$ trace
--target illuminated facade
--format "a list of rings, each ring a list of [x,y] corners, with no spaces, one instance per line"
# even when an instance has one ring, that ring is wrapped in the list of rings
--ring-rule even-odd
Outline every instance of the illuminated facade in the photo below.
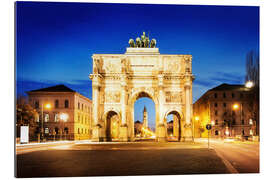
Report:
[[[41,115],[43,109],[43,123],[45,138],[48,140],[57,140],[61,139],[74,140],[90,139],[91,133],[91,119],[92,105],[91,100],[63,85],[59,85],[50,87],[34,90],[28,92],[29,104],[37,110],[40,116],[36,119],[42,128],[42,119]]]
[[[167,137],[166,126],[166,117],[172,113],[178,118],[177,123],[179,128],[178,139],[182,141],[192,141],[192,83],[193,79],[191,63],[192,59],[192,55],[161,55],[158,48],[154,47],[152,48],[131,47],[127,49],[125,54],[95,54],[92,56],[93,62],[93,73],[89,76],[92,81],[93,96],[93,116],[92,120],[93,128],[93,132],[92,141],[102,141],[110,138],[107,137],[111,135],[110,122],[111,114],[117,115],[119,127],[118,139],[121,141],[134,141],[134,104],[136,100],[142,97],[147,97],[153,100],[155,104],[156,116],[155,136],[157,141],[165,141]]]
[[[210,132],[211,137],[220,138],[231,137],[256,136],[256,122],[253,117],[254,111],[254,104],[251,91],[243,85],[237,85],[221,84],[221,85],[209,90],[201,97],[194,103],[193,107],[194,127],[194,131],[195,137],[208,137],[208,132],[205,127],[208,123],[212,124],[212,128]]]

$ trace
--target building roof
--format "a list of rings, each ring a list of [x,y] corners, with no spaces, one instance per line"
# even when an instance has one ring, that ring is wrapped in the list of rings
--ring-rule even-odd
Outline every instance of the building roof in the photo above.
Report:
[[[242,90],[245,90],[245,86],[244,85],[236,84],[228,84],[224,83],[220,85],[209,90],[210,91],[218,91],[233,90],[240,90],[238,91]]]
[[[43,88],[35,90],[29,91],[27,92],[77,92],[73,90],[66,86],[61,84],[62,85],[50,86],[52,87]]]

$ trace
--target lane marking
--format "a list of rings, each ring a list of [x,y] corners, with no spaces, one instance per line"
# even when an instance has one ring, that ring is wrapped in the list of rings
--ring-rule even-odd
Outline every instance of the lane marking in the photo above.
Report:
[[[213,148],[218,156],[220,157],[227,168],[230,172],[231,173],[239,173],[234,167],[222,154],[217,151],[219,150],[217,150],[214,148]]]

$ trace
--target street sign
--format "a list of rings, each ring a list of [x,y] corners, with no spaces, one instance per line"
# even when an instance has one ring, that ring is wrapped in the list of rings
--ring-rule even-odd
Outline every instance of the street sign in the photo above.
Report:
[[[206,127],[207,130],[211,130],[212,126],[211,124],[207,124]]]

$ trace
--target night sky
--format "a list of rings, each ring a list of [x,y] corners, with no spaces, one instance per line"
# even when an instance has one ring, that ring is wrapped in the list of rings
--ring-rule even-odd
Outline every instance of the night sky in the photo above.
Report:
[[[59,84],[64,84],[92,100],[91,82],[88,76],[92,71],[92,54],[124,54],[130,38],[134,39],[141,35],[143,31],[150,35],[150,39],[155,38],[161,54],[189,54],[193,55],[192,70],[196,78],[193,84],[193,98],[194,102],[207,90],[223,83],[240,84],[244,83],[246,53],[251,50],[259,51],[259,7],[226,6],[150,5],[120,4],[80,3],[56,3],[34,2],[16,2],[16,73],[17,95],[25,95],[25,91],[46,87]],[[142,112],[145,104],[149,113],[149,124],[154,127],[154,104],[150,99],[142,98],[135,102],[135,120],[142,120]]]

